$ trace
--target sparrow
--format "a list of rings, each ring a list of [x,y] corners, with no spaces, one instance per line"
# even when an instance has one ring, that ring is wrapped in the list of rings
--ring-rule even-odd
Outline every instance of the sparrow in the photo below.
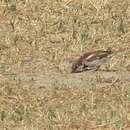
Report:
[[[106,62],[112,57],[112,53],[113,53],[111,49],[111,48],[106,49],[108,50],[99,50],[85,53],[76,60],[75,61],[72,65],[72,73],[76,73],[86,71],[92,70],[97,71],[100,67],[100,66]]]

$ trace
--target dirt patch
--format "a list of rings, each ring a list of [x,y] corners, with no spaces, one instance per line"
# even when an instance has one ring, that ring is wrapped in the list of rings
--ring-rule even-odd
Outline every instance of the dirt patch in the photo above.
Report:
[[[32,83],[34,87],[35,86],[41,86],[46,87],[44,86],[50,87],[54,87],[58,86],[65,87],[63,86],[80,87],[85,86],[87,84],[111,84],[117,82],[121,82],[123,83],[130,82],[130,72],[116,71],[108,71],[110,72],[104,71],[96,71],[98,72],[92,71],[85,71],[87,72],[77,73],[65,74],[57,73],[43,74],[37,73],[33,74],[23,73],[17,73],[10,75],[12,74],[7,75],[9,74],[4,75],[6,76],[12,80],[20,81],[22,83]]]

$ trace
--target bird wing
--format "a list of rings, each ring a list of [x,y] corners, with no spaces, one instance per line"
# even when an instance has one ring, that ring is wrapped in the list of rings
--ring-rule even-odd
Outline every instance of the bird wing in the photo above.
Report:
[[[85,60],[89,62],[100,59],[105,58],[110,54],[106,51],[97,51],[95,52],[94,52],[90,54],[86,57],[84,57],[84,61]]]

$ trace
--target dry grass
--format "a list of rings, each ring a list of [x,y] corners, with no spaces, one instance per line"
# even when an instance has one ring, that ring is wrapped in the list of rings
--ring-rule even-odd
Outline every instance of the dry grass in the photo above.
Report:
[[[124,71],[126,65],[130,63],[130,4],[129,0],[74,0],[76,1],[68,0],[27,0],[16,1],[10,0],[1,0],[0,3],[0,71],[1,75],[0,80],[0,130],[7,130],[66,130],[116,130],[129,129],[130,123],[130,93],[129,84],[118,82],[114,84],[97,86],[96,82],[82,87],[77,88],[60,86],[46,89],[41,88],[38,89],[33,87],[33,83],[25,83],[19,80],[11,79],[5,76],[8,74],[13,78],[12,74],[17,73],[33,74],[37,73],[41,74],[48,73],[59,72],[59,64],[67,58],[74,57],[88,50],[101,49],[106,49],[107,47],[111,47],[116,51],[121,51],[114,55],[108,66],[111,69],[116,69]]]

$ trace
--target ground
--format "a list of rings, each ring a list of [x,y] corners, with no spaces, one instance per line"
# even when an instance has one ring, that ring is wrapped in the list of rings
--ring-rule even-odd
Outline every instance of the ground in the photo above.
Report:
[[[52,0],[34,0],[23,0],[19,1],[11,0],[1,0],[0,3],[0,130],[81,130],[130,130],[130,71],[128,71],[126,66],[130,64],[130,0]],[[73,59],[88,51],[101,49],[105,50],[109,47],[111,47],[114,52],[113,56],[110,61],[103,65],[100,71],[96,72],[86,72],[74,74],[68,73],[63,73],[61,68],[65,60],[69,58]]]

